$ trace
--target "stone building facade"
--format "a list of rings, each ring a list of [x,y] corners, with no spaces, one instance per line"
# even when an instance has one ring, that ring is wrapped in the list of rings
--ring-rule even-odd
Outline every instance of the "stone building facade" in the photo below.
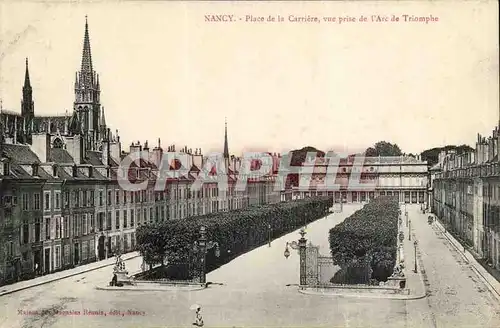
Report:
[[[447,153],[441,152],[439,163],[431,169],[431,177],[433,181],[432,192],[432,212],[442,221],[449,231],[464,243],[470,245],[472,250],[477,256],[482,258],[494,268],[500,270],[500,164],[498,160],[499,148],[499,132],[498,127],[492,131],[492,135],[488,138],[478,135],[474,151],[462,154],[458,154],[453,151]]]
[[[249,188],[245,191],[234,190],[241,159],[229,155],[227,125],[225,130],[224,157],[230,187],[228,191],[219,190],[217,182],[208,181],[199,192],[191,190],[190,186],[203,167],[206,159],[199,148],[194,153],[186,147],[181,151],[188,154],[192,162],[189,177],[169,179],[162,190],[155,188],[161,158],[163,151],[159,139],[157,146],[150,150],[148,144],[132,143],[128,152],[123,151],[118,131],[113,134],[107,126],[100,100],[99,76],[93,69],[88,23],[85,27],[81,67],[77,74],[74,87],[75,97],[72,114],[45,116],[36,116],[27,60],[20,113],[1,108],[0,115],[0,241],[0,285],[85,264],[135,249],[135,231],[138,226],[161,221],[241,208],[248,206],[281,201],[279,194],[271,189],[272,173],[265,177],[249,177]],[[129,180],[148,181],[146,189],[138,191],[123,190],[118,181],[124,177],[119,164],[125,156],[136,151],[146,151],[149,155],[131,166],[126,175]],[[169,146],[167,151],[175,151],[175,146]]]
[[[305,186],[305,190],[301,190],[300,185],[294,189],[292,198],[302,198],[317,195],[326,195],[334,197],[335,201],[351,203],[366,202],[378,196],[393,196],[398,198],[401,203],[416,204],[427,204],[428,172],[427,162],[411,156],[377,157],[358,157],[354,155],[346,158],[340,158],[338,162],[338,169],[335,176],[327,176],[327,162],[321,158],[307,161],[302,167],[311,166],[311,184]],[[331,184],[337,186],[330,190],[322,190],[322,186],[325,186],[325,179],[330,179]],[[350,184],[350,180],[356,182],[355,184]]]

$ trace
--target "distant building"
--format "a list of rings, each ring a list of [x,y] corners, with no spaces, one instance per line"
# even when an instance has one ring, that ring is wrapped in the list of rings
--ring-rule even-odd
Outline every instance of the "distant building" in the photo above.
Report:
[[[313,162],[306,162],[303,166],[314,166],[311,185],[304,190],[299,187],[294,188],[294,198],[300,198],[317,195],[326,195],[334,197],[335,201],[353,203],[366,202],[379,196],[394,196],[402,203],[417,204],[427,204],[428,173],[427,162],[411,156],[375,157],[364,157],[362,162],[358,163],[355,156],[339,159],[338,168],[335,176],[326,176],[328,163],[324,159],[320,158]],[[330,184],[335,185],[336,190],[321,190],[326,178],[330,179]],[[350,180],[355,182],[359,181],[359,185],[350,185]]]

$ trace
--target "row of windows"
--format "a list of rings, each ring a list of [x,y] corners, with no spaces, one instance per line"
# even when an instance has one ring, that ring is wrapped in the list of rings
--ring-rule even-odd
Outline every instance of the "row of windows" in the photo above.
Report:
[[[181,188],[183,189],[175,188],[174,189],[173,194],[173,198],[177,200],[178,199],[186,199],[195,198],[214,197],[218,197],[219,195],[219,190],[217,187],[201,188],[195,191],[190,189],[189,187],[185,188]]]
[[[36,218],[32,233],[30,230],[30,225],[26,220],[22,225],[20,240],[25,244],[32,242],[38,242],[44,240],[66,238],[70,237],[70,217],[57,217],[52,219],[50,218],[45,218],[42,226],[42,221]],[[145,209],[118,210],[115,213],[115,229],[126,228],[134,228],[137,224],[152,222],[154,218],[164,221],[168,216],[169,209],[162,206],[158,206]],[[74,222],[71,231],[75,237],[87,235],[99,231],[112,230],[112,212],[107,212],[106,218],[104,212],[99,213],[96,223],[93,214],[78,214],[74,215]]]
[[[65,198],[61,199],[61,191],[55,191],[52,196],[52,191],[47,191],[43,192],[43,211],[58,210],[62,207],[67,208],[71,205],[76,208],[85,207],[102,206],[106,203],[108,205],[113,205],[113,197],[115,205],[130,203],[153,202],[153,193],[155,194],[154,201],[161,201],[169,197],[167,192],[154,192],[152,190],[131,192],[118,190],[114,191],[109,189],[106,196],[104,190],[99,190],[96,205],[95,190],[76,190],[71,192],[67,191],[63,193]],[[189,188],[175,188],[173,193],[174,199],[186,199],[210,197],[219,197],[219,190],[217,187],[209,187],[194,191]],[[22,193],[22,210],[26,211],[33,210],[42,210],[41,193],[36,192],[32,194]],[[228,195],[243,195],[243,191],[235,191],[234,187],[229,189]]]
[[[95,196],[94,190],[77,190],[79,191],[68,192],[64,192],[64,202],[62,202],[60,191],[55,191],[52,198],[52,193],[46,190],[43,194],[43,211],[49,211],[53,209],[58,210],[63,206],[67,209],[70,205],[70,199],[72,204],[75,208],[84,207],[92,207],[96,205],[94,196]],[[147,191],[127,192],[125,191],[115,191],[115,203],[116,205],[120,204],[120,199],[123,198],[123,204],[127,203],[127,199],[131,203],[136,203],[149,201],[153,201],[153,191]],[[41,198],[41,193],[36,192],[31,194],[27,193],[22,193],[22,210],[25,211],[42,209]],[[104,206],[105,201],[104,194],[104,190],[99,190],[98,193],[97,206]],[[165,192],[156,192],[156,200],[164,200],[165,196]],[[108,190],[107,205],[112,205],[112,191]]]
[[[23,193],[21,199],[21,205],[23,211],[36,210],[41,210],[41,193],[35,193],[31,194],[32,198],[29,193]],[[52,196],[50,191],[43,192],[43,211],[49,211],[53,209],[61,209],[61,194],[58,190],[54,192],[53,203],[52,202]]]

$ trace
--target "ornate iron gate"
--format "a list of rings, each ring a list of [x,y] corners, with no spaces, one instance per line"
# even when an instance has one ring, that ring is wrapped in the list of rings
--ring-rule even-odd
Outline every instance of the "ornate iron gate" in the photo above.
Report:
[[[318,263],[319,251],[319,247],[313,245],[309,243],[306,248],[306,285],[316,285],[318,282]]]
[[[312,286],[324,284],[328,284],[336,271],[336,267],[334,266],[332,257],[326,256],[321,256],[319,252],[319,246],[316,246],[309,242],[306,249],[306,283],[308,286]]]

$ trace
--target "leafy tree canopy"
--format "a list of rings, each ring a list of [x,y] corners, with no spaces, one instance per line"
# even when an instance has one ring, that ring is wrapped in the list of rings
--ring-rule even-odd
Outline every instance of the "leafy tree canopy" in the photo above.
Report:
[[[384,141],[379,141],[372,147],[367,148],[365,152],[365,156],[400,156],[403,154],[401,150],[397,144],[391,144],[390,142]]]
[[[433,166],[438,163],[438,161],[439,155],[441,151],[446,151],[455,150],[457,154],[461,154],[473,151],[475,150],[473,148],[469,146],[464,144],[465,145],[458,145],[460,146],[453,145],[449,145],[442,147],[437,147],[429,149],[426,150],[421,153],[421,156],[422,160],[427,161],[427,162],[429,166]]]
[[[309,153],[315,153],[317,157],[324,157],[325,155],[324,151],[319,150],[314,147],[310,146],[306,146],[301,149],[293,150],[289,153],[292,157],[291,164],[291,166],[301,166],[306,160],[308,152]]]

